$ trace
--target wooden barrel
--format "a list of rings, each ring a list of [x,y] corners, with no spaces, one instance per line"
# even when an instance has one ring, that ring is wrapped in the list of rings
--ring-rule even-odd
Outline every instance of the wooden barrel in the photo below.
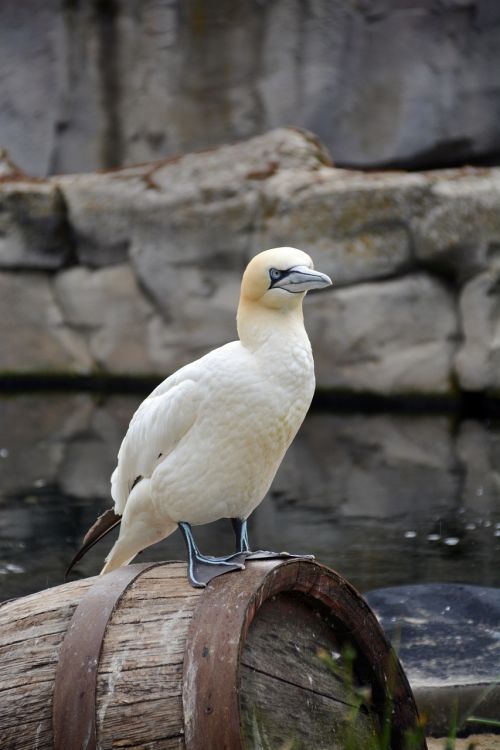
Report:
[[[0,610],[0,747],[4,750],[36,749],[79,750],[122,748],[156,750],[323,750],[328,748],[370,750],[380,735],[389,732],[391,750],[405,750],[411,734],[413,750],[426,748],[425,739],[418,735],[417,709],[406,678],[368,605],[348,582],[324,566],[305,560],[273,560],[248,563],[245,571],[227,574],[212,581],[205,590],[193,589],[187,582],[184,562],[131,565],[107,575],[66,584],[3,605]]]

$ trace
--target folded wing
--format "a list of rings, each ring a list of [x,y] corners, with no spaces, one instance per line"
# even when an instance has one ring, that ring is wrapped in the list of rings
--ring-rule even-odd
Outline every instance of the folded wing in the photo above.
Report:
[[[115,505],[114,512],[122,515],[130,492],[135,484],[143,478],[149,478],[162,460],[173,451],[182,438],[188,433],[196,419],[201,396],[200,384],[188,378],[163,393],[152,395],[143,402],[135,413],[123,440],[118,455],[118,464],[111,478],[111,492]]]

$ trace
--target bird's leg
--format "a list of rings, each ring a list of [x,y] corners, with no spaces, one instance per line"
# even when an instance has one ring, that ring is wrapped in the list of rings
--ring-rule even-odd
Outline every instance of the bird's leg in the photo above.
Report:
[[[276,552],[261,550],[252,552],[249,545],[247,521],[237,518],[232,518],[231,521],[236,539],[236,545],[237,553],[244,555],[244,560],[251,560],[283,558],[283,559],[292,558],[297,558],[314,559],[314,555],[301,555],[291,554],[287,552]]]
[[[237,553],[249,553],[251,552],[249,544],[248,536],[247,519],[243,520],[238,518],[232,518],[231,521],[236,540],[236,549]]]
[[[230,559],[210,557],[202,554],[197,546],[193,536],[190,524],[186,522],[179,522],[178,525],[183,537],[188,553],[188,577],[191,584],[195,587],[205,587],[209,581],[218,576],[231,571],[244,569],[244,564],[241,562],[231,562]],[[233,558],[238,556],[232,555]]]

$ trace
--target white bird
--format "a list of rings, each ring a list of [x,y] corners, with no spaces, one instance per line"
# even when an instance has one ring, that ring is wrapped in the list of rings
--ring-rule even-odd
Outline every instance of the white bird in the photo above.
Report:
[[[237,318],[239,339],[212,351],[168,377],[141,404],[133,416],[118,453],[118,463],[110,481],[115,510],[104,513],[85,537],[83,545],[70,567],[97,541],[116,525],[121,523],[119,537],[107,557],[102,574],[127,564],[143,549],[167,537],[179,527],[188,548],[190,581],[194,586],[203,586],[215,575],[242,567],[244,560],[252,555],[248,542],[246,522],[251,513],[266,495],[285,453],[307,413],[315,388],[314,366],[310,343],[304,327],[302,305],[307,290],[328,287],[332,282],[328,276],[314,270],[311,258],[299,249],[281,247],[261,252],[250,261],[243,275]],[[201,555],[192,536],[191,526],[209,523],[222,518],[232,519],[238,548],[235,555],[218,558]]]

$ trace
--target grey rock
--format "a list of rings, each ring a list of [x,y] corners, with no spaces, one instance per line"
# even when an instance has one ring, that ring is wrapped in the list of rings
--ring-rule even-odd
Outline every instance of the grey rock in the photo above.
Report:
[[[0,399],[0,446],[7,454],[7,458],[2,461],[2,492],[4,496],[27,494],[34,492],[42,487],[56,483],[64,447],[62,442],[56,436],[68,413],[73,411],[75,400],[66,394],[44,394],[44,398],[33,398],[31,394],[11,394]]]
[[[500,290],[500,267],[486,272],[474,278],[464,287],[460,299],[460,311],[463,334],[463,340],[455,359],[455,369],[461,386],[464,390],[498,392],[500,388],[500,318],[499,314]]]
[[[427,717],[426,732],[447,735],[453,722],[462,721],[470,715],[496,718],[500,704],[500,690],[498,686],[498,659],[500,655],[499,621],[500,611],[500,589],[454,584],[433,584],[391,588],[372,591],[367,594],[368,603],[373,607],[388,637],[398,644],[398,653],[413,690],[420,712]]]
[[[329,158],[323,148],[312,135],[289,129],[278,129],[246,142],[180,158],[109,173],[60,177],[53,180],[64,196],[76,242],[76,251],[80,263],[94,267],[124,262],[130,255],[145,285],[150,285],[160,304],[164,304],[164,295],[156,275],[167,262],[173,261],[210,263],[211,259],[231,254],[244,259],[254,250],[250,238],[258,218],[258,198],[264,182],[277,171],[301,168],[308,173],[319,168]],[[150,264],[160,266],[147,272]],[[236,263],[230,259],[231,268]]]
[[[0,97],[2,104],[0,119],[0,144],[8,150],[15,162],[29,174],[44,175],[50,172],[53,166],[53,152],[58,135],[55,125],[55,114],[58,109],[59,87],[59,76],[63,75],[63,64],[61,4],[55,0],[40,3],[35,0],[29,0],[19,3],[14,0],[4,0],[0,5]]]
[[[127,260],[132,229],[137,213],[138,203],[144,192],[145,187],[141,178],[143,173],[131,175],[127,171],[124,175],[104,174],[81,175],[59,178],[54,181],[64,197],[75,243],[75,255],[80,264],[93,268],[122,263]]]
[[[54,281],[54,291],[64,322],[73,330],[77,331],[86,341],[90,355],[99,370],[110,373],[142,375],[151,373],[152,365],[148,353],[148,326],[154,312],[149,303],[142,297],[131,269],[126,263],[105,269],[91,270],[79,267],[60,273]]]
[[[245,0],[201,5],[194,0],[125,0],[119,3],[66,3],[4,0],[0,8],[0,98],[4,104],[0,116],[0,140],[24,169],[36,174],[90,170],[154,159],[252,136],[278,125],[292,124],[312,129],[325,141],[339,164],[363,167],[386,165],[433,166],[490,156],[499,153],[498,115],[500,108],[497,75],[500,58],[500,26],[494,0],[430,0],[347,3],[343,0],[276,0],[272,3],[250,3]]]
[[[498,265],[500,248],[500,170],[462,169],[429,175],[430,190],[427,199],[428,208],[424,215],[413,217],[412,224],[414,233],[416,258],[430,268],[445,273],[461,282],[490,267]]]
[[[293,129],[277,129],[260,137],[201,153],[105,173],[29,180],[6,162],[7,176],[0,180],[1,225],[0,262],[12,269],[13,295],[26,284],[36,296],[32,310],[23,309],[18,299],[9,311],[12,329],[25,327],[32,314],[37,330],[47,324],[51,337],[64,337],[78,355],[61,365],[64,372],[97,370],[124,375],[166,374],[236,336],[235,316],[242,272],[249,258],[263,248],[288,243],[310,251],[318,267],[333,276],[333,290],[306,298],[305,315],[315,354],[318,385],[323,388],[380,394],[453,394],[456,382],[464,389],[497,392],[497,277],[500,272],[498,225],[499,169],[445,171],[431,174],[363,173],[329,167],[325,151],[312,135]],[[13,343],[8,356],[11,371],[29,371],[45,369],[44,350]],[[32,268],[52,271],[51,284],[47,275],[22,274]],[[453,279],[437,280],[443,272]],[[56,327],[49,322],[59,316]]]
[[[18,167],[11,159],[6,149],[0,148],[0,179],[3,180],[7,178],[18,177],[22,174]]]
[[[461,503],[463,508],[475,512],[477,525],[481,525],[485,519],[500,506],[500,445],[496,432],[489,426],[473,420],[466,420],[460,424],[456,440],[456,446],[457,454],[463,474]]]
[[[283,503],[298,499],[300,504],[335,512],[339,519],[365,518],[376,519],[405,517],[418,524],[432,514],[431,509],[453,507],[458,484],[454,475],[455,459],[451,419],[444,417],[424,417],[418,418],[402,415],[338,415],[323,413],[312,413],[306,420],[297,439],[291,446],[273,484],[273,495]],[[328,454],[328,461],[318,462],[315,456]]]
[[[64,447],[58,472],[58,484],[62,492],[72,497],[84,499],[99,498],[111,506],[112,502],[110,495],[110,476],[116,465],[118,450],[132,414],[130,400],[118,397],[107,400],[105,407],[88,394],[80,397],[80,402],[72,418],[68,418],[64,426],[65,437]]]
[[[0,319],[2,323],[2,346],[0,350],[0,371],[3,375],[35,373],[42,374],[61,374],[89,373],[92,369],[93,364],[85,343],[80,336],[66,326],[53,296],[50,280],[46,274],[1,272],[0,277]]]
[[[499,102],[488,97],[488,88],[496,78],[498,47],[500,28],[497,23],[477,25],[476,20],[483,4],[480,0],[468,1],[466,13],[462,3],[436,3],[432,0],[409,3],[393,0],[383,3],[365,3],[366,10],[353,19],[349,30],[350,50],[339,94],[343,111],[331,140],[325,139],[336,161],[356,165],[390,164],[424,166],[462,163],[481,153],[490,154],[498,150],[495,122]],[[325,133],[315,128],[323,138]]]
[[[57,188],[50,183],[33,180],[11,171],[0,179],[0,268],[20,268],[56,270],[69,261],[72,255],[72,239],[67,225],[65,205]],[[6,168],[10,169],[9,163],[4,160],[0,163]]]
[[[412,266],[413,258],[410,219],[422,212],[429,183],[422,176],[399,173],[378,173],[366,175],[360,173],[324,167],[312,173],[296,170],[284,171],[269,179],[264,186],[265,209],[260,230],[260,246],[267,247],[294,244],[307,250],[314,258],[318,266],[331,275],[336,286],[385,277],[402,272]]]
[[[313,341],[318,382],[324,387],[348,391],[366,392],[387,395],[399,393],[414,394],[446,394],[452,391],[451,379],[457,327],[457,318],[453,296],[439,282],[423,274],[414,274],[400,279],[359,285],[316,295],[306,302],[306,316]]]

